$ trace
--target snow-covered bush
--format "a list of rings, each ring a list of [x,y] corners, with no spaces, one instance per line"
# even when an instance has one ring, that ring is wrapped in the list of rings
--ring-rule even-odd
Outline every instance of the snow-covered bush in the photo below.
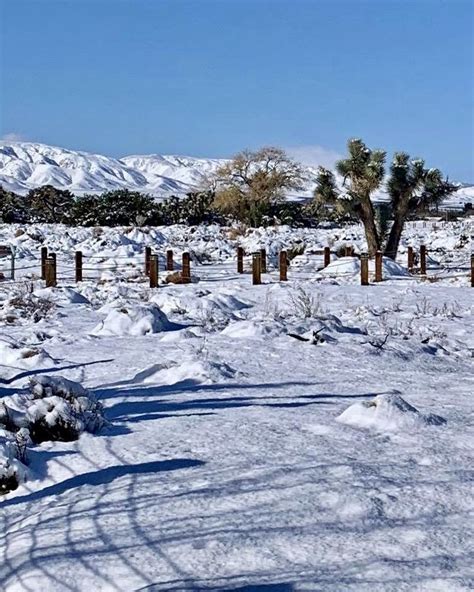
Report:
[[[97,401],[93,395],[79,384],[61,377],[38,376],[30,379],[28,393],[17,393],[9,397],[4,398],[0,407],[0,426],[13,433],[17,432],[23,428],[28,429],[32,442],[37,443],[49,440],[69,441],[77,439],[82,431],[96,432],[103,426],[104,422],[102,405]]]
[[[26,471],[26,467],[24,464],[26,456],[26,444],[29,439],[28,431],[22,429],[14,434],[0,428],[0,495],[4,494],[17,488],[19,484],[24,478]]]

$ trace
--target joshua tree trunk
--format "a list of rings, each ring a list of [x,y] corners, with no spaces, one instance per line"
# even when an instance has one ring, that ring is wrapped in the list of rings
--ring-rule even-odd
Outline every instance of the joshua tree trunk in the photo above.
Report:
[[[380,249],[380,239],[376,224],[375,213],[372,203],[368,197],[360,202],[360,218],[364,226],[367,244],[369,257],[375,257],[376,252]]]
[[[408,207],[404,204],[394,210],[394,219],[384,251],[384,255],[394,260],[396,259],[400,241],[408,211]]]

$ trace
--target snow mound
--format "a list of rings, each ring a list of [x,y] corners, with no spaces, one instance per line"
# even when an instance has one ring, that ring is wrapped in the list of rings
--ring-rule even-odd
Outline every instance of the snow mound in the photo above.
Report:
[[[22,392],[3,398],[0,408],[0,426],[14,434],[23,429],[27,429],[32,441],[36,443],[51,440],[67,441],[76,440],[83,431],[96,432],[104,425],[102,405],[97,401],[93,395],[79,384],[61,377],[38,376],[31,379],[27,393]]]
[[[284,329],[277,321],[271,322],[248,320],[242,320],[240,321],[233,322],[226,327],[221,331],[222,334],[233,338],[259,338],[271,336],[276,336],[283,333]]]
[[[366,429],[374,429],[378,431],[395,431],[407,429],[414,429],[421,426],[432,425],[440,425],[446,423],[445,419],[439,416],[432,414],[424,414],[404,400],[401,396],[393,394],[387,395],[379,395],[370,401],[357,402],[352,405],[336,418],[337,421],[354,427]]]
[[[401,277],[410,275],[407,269],[403,267],[394,260],[387,257],[383,257],[382,262],[382,276],[384,279],[388,279],[391,277]],[[370,259],[369,264],[369,272],[375,273],[375,261]]]
[[[42,365],[46,362],[53,362],[52,358],[41,348],[37,346],[29,347],[19,343],[0,340],[0,358],[4,367],[10,367],[16,370],[21,369],[26,369],[36,368]]]
[[[324,276],[337,276],[354,275],[360,272],[360,262],[358,258],[354,257],[342,257],[332,262],[326,267],[319,272]]]
[[[195,384],[210,384],[221,381],[223,379],[231,379],[236,375],[236,371],[232,367],[225,363],[214,361],[191,360],[187,362],[179,365],[174,364],[163,366],[153,367],[140,373],[143,377],[143,383],[151,383],[163,385],[187,384],[191,386]]]
[[[332,262],[325,268],[320,271],[321,275],[330,277],[347,276],[360,274],[361,265],[359,257],[342,257]],[[407,270],[395,261],[387,257],[383,257],[382,262],[382,273],[383,279],[389,279],[392,277],[399,277],[410,276]],[[369,262],[369,271],[371,274],[375,273],[375,260],[371,259]]]
[[[153,304],[138,305],[134,304],[112,309],[107,315],[105,319],[92,330],[91,334],[101,336],[123,336],[128,335],[137,336],[156,333],[170,329],[171,325],[166,315],[157,305]]]

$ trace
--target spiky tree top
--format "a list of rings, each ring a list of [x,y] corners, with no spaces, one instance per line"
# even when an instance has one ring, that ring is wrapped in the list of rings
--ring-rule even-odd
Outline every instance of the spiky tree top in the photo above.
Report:
[[[348,150],[349,154],[348,158],[341,160],[336,163],[336,170],[343,178],[344,186],[349,180],[348,192],[353,199],[359,200],[369,196],[374,191],[379,188],[383,180],[385,172],[385,164],[386,152],[378,149],[372,150],[367,147],[361,139],[351,139],[348,143]]]
[[[408,154],[404,152],[399,152],[394,155],[390,170],[390,176],[387,182],[387,188],[394,212],[403,209],[412,212],[425,207],[437,206],[444,199],[456,190],[459,186],[450,183],[448,179],[444,179],[440,170],[435,168],[425,169],[425,160],[417,158],[411,160]]]

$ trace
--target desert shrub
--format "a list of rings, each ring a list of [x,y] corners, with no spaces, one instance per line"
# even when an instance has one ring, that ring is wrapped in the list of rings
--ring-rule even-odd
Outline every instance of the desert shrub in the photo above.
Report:
[[[206,223],[223,223],[225,220],[223,215],[218,213],[215,207],[214,201],[215,195],[213,191],[189,192],[186,197],[181,199],[175,196],[156,204],[150,224],[155,225],[164,225],[179,224],[196,225]]]
[[[290,298],[294,314],[303,319],[315,318],[321,310],[321,301],[320,303],[321,296],[319,293],[315,296],[300,286],[299,286],[291,293]]]
[[[12,192],[6,190],[0,186],[0,222],[7,223],[20,223],[28,221],[28,217],[23,198]]]
[[[55,223],[71,223],[71,211],[74,204],[74,195],[69,191],[56,188],[51,185],[46,185],[30,190],[24,200],[28,213],[29,220],[34,222]]]
[[[170,284],[168,283],[177,284],[182,284],[189,283],[189,280],[184,280],[180,271],[177,271],[167,275],[165,279],[165,283]]]
[[[150,195],[124,189],[105,192],[100,195],[87,195],[77,198],[72,209],[72,215],[73,223],[86,226],[115,226],[142,225],[150,222],[154,215],[156,205],[154,200]]]
[[[287,249],[287,260],[290,261],[294,259],[296,257],[301,255],[305,253],[306,248],[306,244],[304,242],[300,242],[302,243],[292,245],[291,247]]]

